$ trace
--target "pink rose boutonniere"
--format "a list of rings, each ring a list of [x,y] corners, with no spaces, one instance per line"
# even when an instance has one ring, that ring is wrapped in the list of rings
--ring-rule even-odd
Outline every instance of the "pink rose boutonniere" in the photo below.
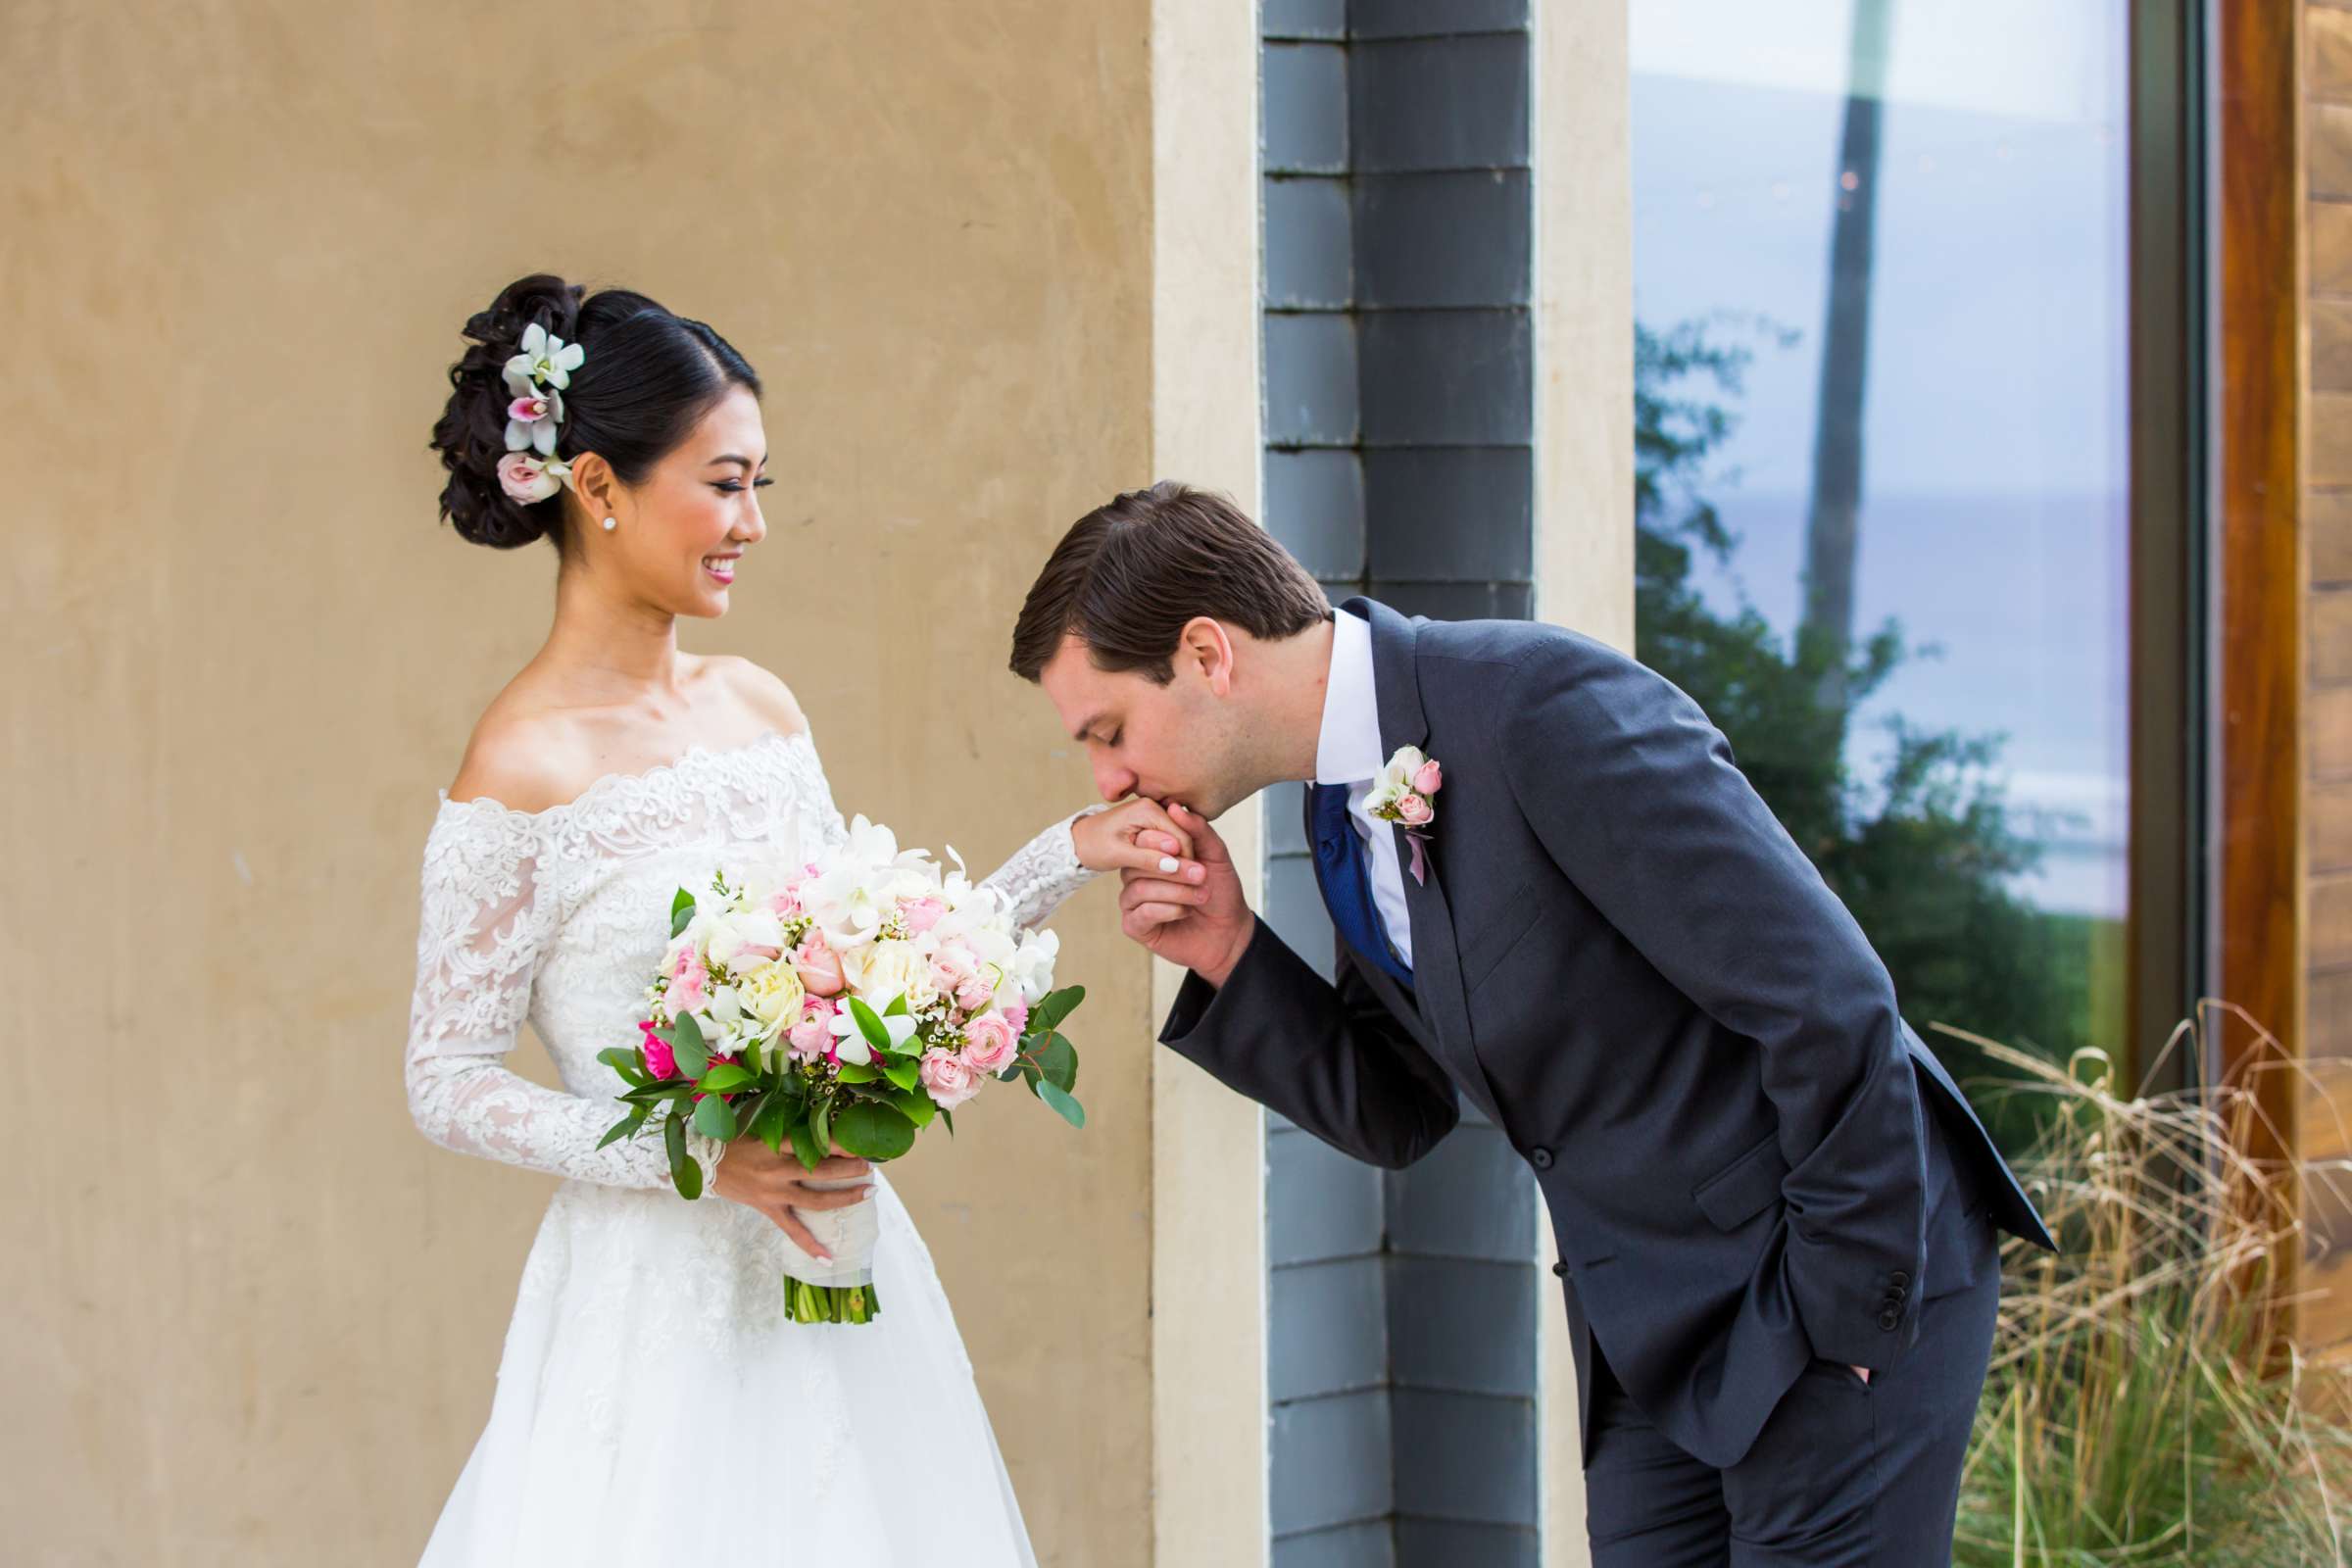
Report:
[[[1434,797],[1443,786],[1442,764],[1413,746],[1399,748],[1387,762],[1366,804],[1371,816],[1402,825],[1413,850],[1410,870],[1417,883],[1426,882],[1428,832],[1435,819]]]

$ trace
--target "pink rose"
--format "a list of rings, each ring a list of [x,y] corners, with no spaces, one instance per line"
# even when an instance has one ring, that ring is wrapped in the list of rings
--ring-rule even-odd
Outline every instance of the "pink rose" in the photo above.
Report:
[[[682,972],[673,978],[663,998],[673,1013],[697,1010],[708,999],[709,973],[699,959],[695,959],[682,966]]]
[[[821,936],[810,934],[796,953],[793,961],[808,991],[817,997],[832,997],[841,993],[846,985],[840,956],[831,951]]]
[[[1029,1005],[1025,1000],[1017,995],[1000,1010],[1017,1037],[1024,1031],[1029,1015]]]
[[[497,471],[502,488],[510,498],[526,505],[543,501],[556,494],[561,485],[541,461],[525,453],[510,452],[498,463]]]
[[[975,1071],[992,1077],[1002,1073],[1018,1057],[1017,1032],[1002,1012],[993,1012],[966,1022],[963,1030],[966,1043],[963,1054],[966,1061]]]
[[[902,904],[901,912],[912,934],[921,934],[930,931],[948,911],[943,901],[931,896]]]
[[[1422,796],[1433,796],[1442,789],[1443,779],[1441,764],[1434,759],[1426,761],[1415,773],[1411,782],[1413,790]]]
[[[945,994],[954,995],[962,982],[975,972],[975,961],[968,950],[959,945],[952,944],[942,949],[934,957],[931,971],[934,989]]]
[[[976,1011],[988,1005],[994,995],[994,988],[984,975],[973,974],[964,978],[956,988],[955,997],[957,1005],[967,1011]]]
[[[781,918],[791,918],[803,912],[798,884],[787,887],[771,896],[768,902],[769,909]]]
[[[665,1079],[675,1075],[676,1068],[672,1048],[654,1033],[654,1021],[640,1019],[639,1026],[643,1036],[641,1044],[648,1070],[658,1079]]]
[[[921,1083],[941,1109],[951,1110],[972,1098],[979,1091],[980,1081],[972,1066],[960,1057],[942,1049],[934,1048],[923,1054],[918,1071]]]
[[[802,1060],[814,1060],[825,1054],[831,1044],[830,1021],[837,1009],[837,1004],[808,997],[804,1002],[801,1019],[786,1033],[792,1054]]]
[[[1407,826],[1423,826],[1434,818],[1434,809],[1429,801],[1421,795],[1408,793],[1396,804],[1399,816]]]

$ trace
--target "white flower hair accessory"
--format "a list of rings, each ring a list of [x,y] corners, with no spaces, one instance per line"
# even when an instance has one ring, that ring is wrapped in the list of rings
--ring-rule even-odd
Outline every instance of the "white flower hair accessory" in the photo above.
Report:
[[[569,386],[570,373],[584,363],[584,349],[578,343],[566,343],[535,321],[523,329],[518,352],[506,363],[501,375],[511,396],[504,441],[509,453],[497,466],[504,493],[521,504],[532,504],[547,499],[571,481],[570,465],[555,456],[560,427],[565,416],[562,391]]]
[[[1412,746],[1397,749],[1385,766],[1367,802],[1369,815],[1400,825],[1410,844],[1412,856],[1410,870],[1417,883],[1426,881],[1428,831],[1435,818],[1434,797],[1443,787],[1443,769],[1438,760]]]

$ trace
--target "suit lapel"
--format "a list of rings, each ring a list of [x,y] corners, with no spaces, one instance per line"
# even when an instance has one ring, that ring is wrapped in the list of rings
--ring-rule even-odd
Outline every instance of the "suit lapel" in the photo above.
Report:
[[[1430,835],[1426,879],[1416,881],[1410,873],[1413,850],[1401,826],[1392,824],[1409,915],[1415,995],[1419,1007],[1458,1083],[1475,1087],[1492,1112],[1492,1095],[1473,1050],[1473,1036],[1452,917],[1443,883],[1445,853],[1437,832]],[[1416,623],[1373,600],[1349,600],[1342,609],[1367,616],[1371,625],[1376,697],[1384,760],[1402,745],[1423,746],[1429,733],[1418,681]]]

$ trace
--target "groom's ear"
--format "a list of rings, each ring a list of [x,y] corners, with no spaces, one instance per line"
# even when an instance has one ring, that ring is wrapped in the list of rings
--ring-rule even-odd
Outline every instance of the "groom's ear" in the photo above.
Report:
[[[1221,698],[1230,695],[1235,675],[1235,645],[1227,628],[1211,616],[1196,616],[1187,622],[1179,633],[1176,662],[1197,669],[1213,694]]]

